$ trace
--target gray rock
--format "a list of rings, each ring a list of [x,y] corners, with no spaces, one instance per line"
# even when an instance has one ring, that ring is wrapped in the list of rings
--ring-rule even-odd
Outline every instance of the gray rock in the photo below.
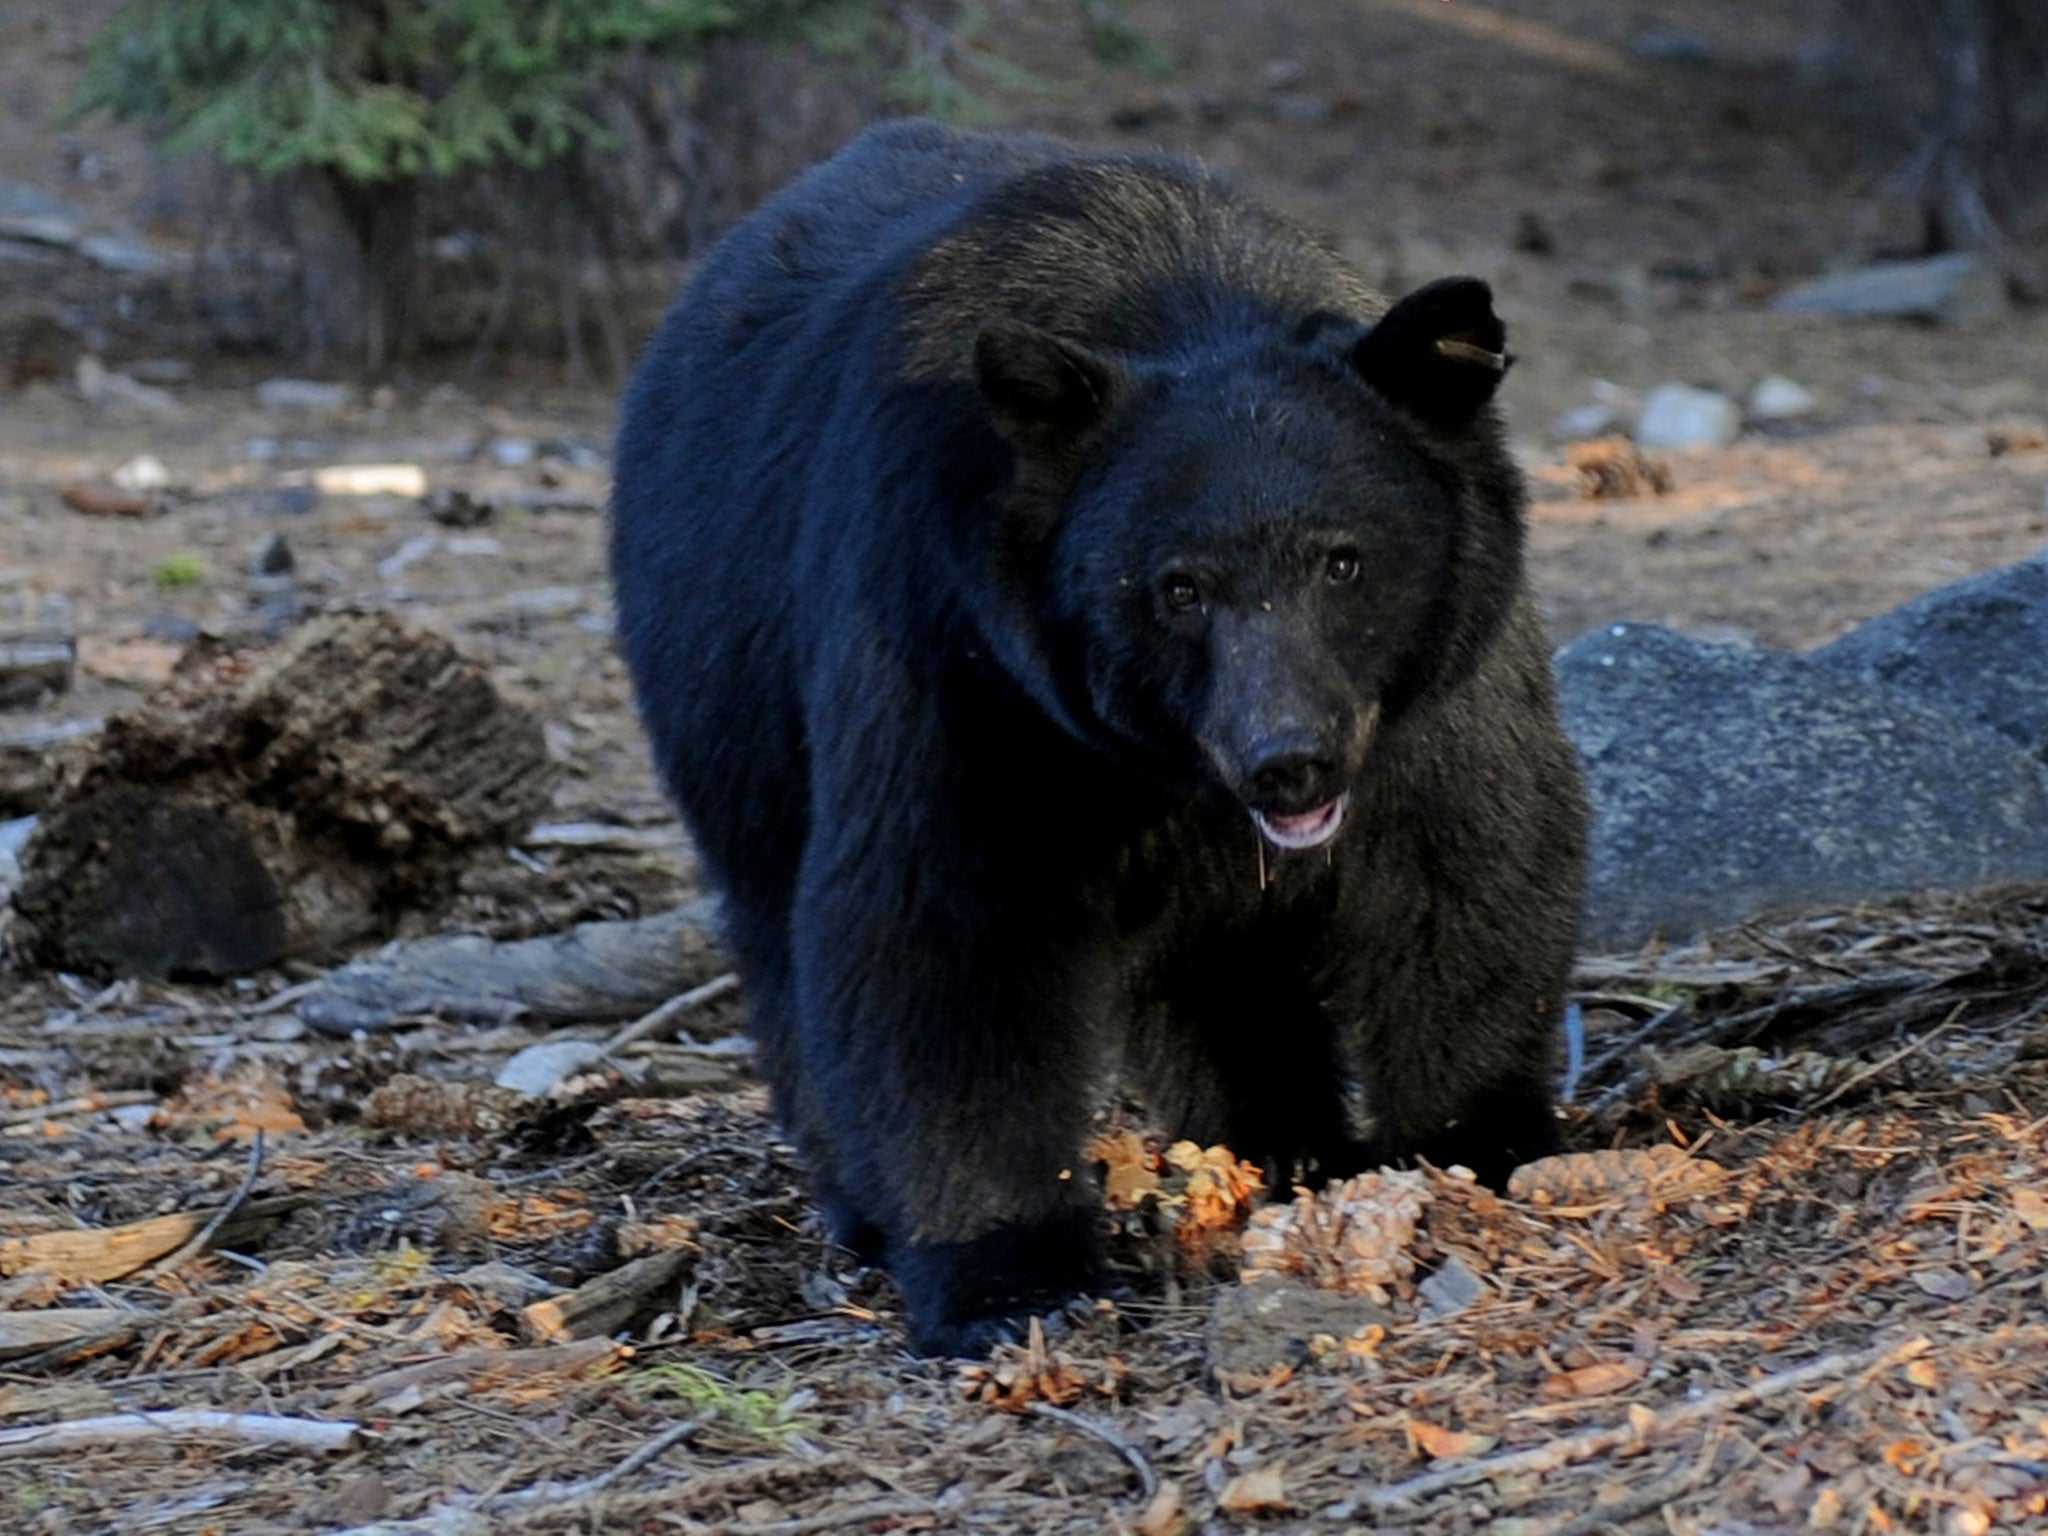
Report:
[[[1810,656],[1816,666],[1853,677],[1875,679],[1935,707],[1996,731],[2048,765],[2048,550],[2031,559],[1942,587],[1870,620]]]
[[[1834,901],[1878,899],[1925,888],[1963,889],[2001,881],[2048,878],[2048,780],[2037,761],[2004,737],[1882,683],[1787,652],[1703,643],[1655,626],[1617,625],[1581,636],[1556,657],[1564,718],[1585,762],[1595,815],[1585,940],[1589,948],[1624,949],[1658,936],[1672,940],[1769,911]]]
[[[1636,443],[1645,448],[1666,449],[1699,446],[1721,446],[1734,442],[1741,432],[1742,414],[1735,402],[1720,394],[1670,382],[1653,390],[1645,401],[1635,432]]]
[[[1482,1279],[1453,1253],[1436,1270],[1419,1282],[1418,1289],[1423,1305],[1421,1314],[1423,1321],[1434,1321],[1456,1315],[1486,1295],[1486,1287]]]
[[[283,534],[273,534],[251,554],[250,569],[252,575],[260,577],[274,577],[288,574],[295,569],[296,558]]]
[[[1292,1280],[1267,1279],[1221,1288],[1212,1305],[1207,1342],[1207,1363],[1212,1374],[1223,1383],[1263,1376],[1278,1364],[1296,1365],[1310,1358],[1311,1342],[1319,1334],[1341,1339],[1360,1333],[1373,1325],[1392,1326],[1394,1314],[1385,1306],[1362,1297],[1321,1290]]]
[[[1771,375],[1759,381],[1750,392],[1745,405],[1747,417],[1757,421],[1777,421],[1794,419],[1812,413],[1818,404],[1817,398],[1812,391],[1794,381],[1779,375]]]
[[[1778,312],[1862,318],[1917,319],[1956,323],[1997,315],[2006,309],[2005,287],[1995,267],[1979,254],[1963,252],[1908,261],[1884,262],[1824,276],[1780,295],[1773,306]]]

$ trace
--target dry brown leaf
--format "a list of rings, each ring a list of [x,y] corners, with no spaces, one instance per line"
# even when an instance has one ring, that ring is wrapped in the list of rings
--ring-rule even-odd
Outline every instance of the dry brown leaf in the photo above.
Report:
[[[2034,1231],[2048,1231],[2048,1198],[2039,1191],[2030,1188],[2020,1187],[2012,1191],[2013,1208],[2021,1221]]]
[[[1623,1390],[1640,1380],[1646,1369],[1645,1362],[1633,1359],[1598,1362],[1551,1376],[1542,1384],[1541,1395],[1548,1400],[1559,1401],[1602,1396]]]
[[[240,1072],[224,1080],[205,1078],[190,1084],[157,1108],[148,1122],[154,1128],[176,1133],[195,1129],[209,1132],[215,1140],[248,1143],[259,1129],[271,1135],[305,1133],[306,1125],[293,1108],[288,1088],[275,1073],[260,1067]]]
[[[1263,1468],[1234,1476],[1226,1483],[1218,1497],[1219,1508],[1232,1513],[1285,1513],[1293,1508],[1286,1494],[1280,1472],[1273,1468]]]
[[[1184,1507],[1177,1485],[1169,1481],[1162,1481],[1148,1504],[1132,1528],[1136,1536],[1182,1536],[1193,1527],[1193,1520]]]
[[[1366,1173],[1313,1193],[1302,1190],[1290,1204],[1270,1206],[1255,1213],[1244,1236],[1241,1278],[1250,1283],[1268,1275],[1297,1275],[1316,1287],[1388,1300],[1387,1288],[1407,1279],[1414,1270],[1412,1247],[1421,1213],[1430,1196],[1424,1177],[1416,1172],[1382,1172]]]
[[[1621,1205],[1639,1205],[1656,1211],[1679,1201],[1710,1196],[1724,1187],[1729,1175],[1721,1166],[1695,1157],[1675,1145],[1663,1144],[1649,1148],[1561,1154],[1540,1159],[1516,1169],[1509,1179],[1508,1192],[1515,1199],[1559,1209],[1559,1214],[1574,1214]]]
[[[1484,1454],[1498,1444],[1497,1437],[1469,1432],[1454,1431],[1417,1419],[1408,1419],[1404,1427],[1411,1450],[1419,1458],[1441,1459]]]

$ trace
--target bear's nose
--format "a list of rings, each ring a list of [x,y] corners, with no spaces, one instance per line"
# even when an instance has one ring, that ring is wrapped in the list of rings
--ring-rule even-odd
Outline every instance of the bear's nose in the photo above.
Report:
[[[1263,741],[1252,755],[1248,779],[1259,808],[1290,815],[1312,809],[1335,797],[1336,758],[1308,733],[1296,733]]]

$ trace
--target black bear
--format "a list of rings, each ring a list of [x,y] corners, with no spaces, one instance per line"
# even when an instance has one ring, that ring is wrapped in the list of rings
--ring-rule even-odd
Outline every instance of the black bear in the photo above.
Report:
[[[1407,1156],[1467,1164],[1489,1181],[1556,1144],[1550,1075],[1581,890],[1586,811],[1576,758],[1556,719],[1547,647],[1523,579],[1524,494],[1490,403],[1509,360],[1487,286],[1451,277],[1387,305],[1318,243],[1183,159],[1086,153],[1040,138],[970,135],[915,121],[872,129],[748,218],[709,255],[661,329],[627,393],[617,449],[612,551],[621,640],[656,756],[722,899],[766,1078],[835,1237],[891,1268],[921,1351],[972,1354],[1097,1279],[1100,1203],[1081,1157],[1092,1115],[1123,1068],[1164,1124],[1312,1180]]]

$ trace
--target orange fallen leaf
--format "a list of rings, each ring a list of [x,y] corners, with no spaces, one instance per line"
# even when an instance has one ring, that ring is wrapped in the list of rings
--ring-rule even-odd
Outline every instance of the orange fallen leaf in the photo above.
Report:
[[[1264,1468],[1234,1476],[1225,1485],[1218,1497],[1219,1508],[1234,1513],[1285,1513],[1293,1508],[1285,1492],[1281,1475],[1277,1469]]]
[[[1182,1502],[1177,1485],[1171,1482],[1163,1481],[1133,1527],[1136,1536],[1181,1536],[1192,1527],[1193,1523]]]
[[[1646,1370],[1644,1364],[1636,1359],[1599,1362],[1551,1376],[1543,1384],[1541,1392],[1546,1399],[1557,1401],[1606,1395],[1625,1389],[1640,1379]]]
[[[1417,1419],[1408,1419],[1404,1427],[1411,1450],[1418,1458],[1442,1459],[1484,1454],[1497,1444],[1497,1437],[1448,1429]]]
[[[223,1079],[203,1078],[188,1085],[157,1108],[148,1122],[155,1129],[171,1131],[201,1130],[210,1133],[216,1141],[249,1142],[259,1130],[272,1134],[302,1134],[308,1128],[292,1106],[289,1090],[274,1072],[258,1066]]]
[[[2048,1196],[2033,1188],[2019,1187],[2012,1191],[2014,1210],[2024,1224],[2034,1231],[2048,1231]]]

